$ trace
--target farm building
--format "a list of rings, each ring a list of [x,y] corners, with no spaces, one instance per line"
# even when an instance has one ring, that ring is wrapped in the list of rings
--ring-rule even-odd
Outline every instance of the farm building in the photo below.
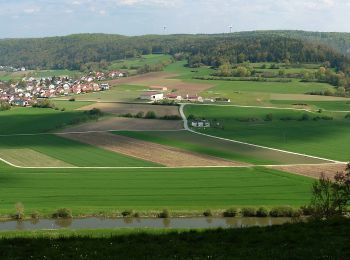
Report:
[[[203,128],[210,127],[210,122],[206,120],[198,120],[194,121],[191,123],[192,127]]]
[[[110,88],[109,84],[108,83],[104,83],[102,84],[101,85],[101,90],[109,90]]]
[[[186,98],[187,101],[194,102],[202,102],[204,101],[202,97],[200,96],[195,95],[197,96],[191,96],[187,95]]]
[[[140,99],[144,100],[157,101],[162,100],[164,98],[164,94],[163,93],[155,92],[147,92],[143,93],[140,97]]]
[[[174,94],[169,94],[165,96],[167,97],[166,98],[170,100],[174,100],[181,101],[182,100],[182,96]]]

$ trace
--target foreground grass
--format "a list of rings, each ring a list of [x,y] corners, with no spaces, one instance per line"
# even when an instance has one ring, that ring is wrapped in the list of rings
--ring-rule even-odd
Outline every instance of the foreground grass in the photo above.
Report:
[[[13,232],[1,233],[0,248],[0,259],[6,259],[98,259],[233,259],[346,259],[350,257],[350,239],[349,235],[350,229],[350,220],[345,220],[337,221],[290,224],[261,228],[202,230],[108,230],[74,231],[59,231]]]
[[[202,212],[207,209],[225,209],[232,206],[243,206],[247,205],[256,206],[274,206],[283,205],[300,206],[309,202],[310,196],[310,189],[313,179],[263,168],[224,168],[168,169],[109,169],[15,169],[0,163],[0,195],[1,201],[0,214],[13,214],[15,202],[23,202],[25,209],[25,214],[30,215],[34,210],[38,210],[42,215],[50,215],[58,208],[64,207],[71,208],[75,216],[82,215],[112,213],[127,209],[143,211],[161,210],[165,208],[172,210],[188,211],[197,210]]]
[[[346,114],[340,113],[307,113],[311,119],[302,121],[298,120],[307,112],[299,111],[252,108],[223,107],[211,106],[198,106],[193,105],[185,107],[186,115],[193,115],[215,121],[220,123],[220,128],[212,128],[203,130],[205,133],[230,139],[282,149],[294,152],[303,153],[335,160],[346,161],[350,161],[350,156],[348,149],[350,142],[350,138],[349,134],[350,128],[350,120],[344,118]],[[317,116],[325,116],[325,115],[334,117],[334,120],[311,120]],[[272,114],[272,121],[263,121],[267,114]],[[280,120],[287,117],[293,120]]]

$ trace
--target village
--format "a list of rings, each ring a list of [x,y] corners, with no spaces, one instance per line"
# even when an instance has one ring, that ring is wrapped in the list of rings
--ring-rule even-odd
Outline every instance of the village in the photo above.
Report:
[[[50,98],[62,96],[76,95],[85,93],[105,91],[110,89],[109,83],[104,83],[106,80],[119,78],[128,76],[125,72],[117,71],[112,71],[107,73],[101,72],[91,72],[86,75],[76,79],[67,76],[55,77],[57,76],[37,78],[32,77],[24,78],[20,81],[15,83],[10,83],[0,82],[0,101],[8,103],[13,106],[28,106],[36,102],[37,98]]]

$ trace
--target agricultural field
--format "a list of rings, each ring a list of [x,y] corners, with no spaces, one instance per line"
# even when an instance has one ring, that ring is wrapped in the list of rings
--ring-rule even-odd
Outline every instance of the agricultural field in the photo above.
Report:
[[[146,141],[174,147],[198,153],[222,158],[234,161],[239,161],[250,164],[266,165],[279,164],[292,164],[325,163],[325,161],[276,151],[250,146],[243,144],[220,140],[186,131],[174,131],[172,132],[168,131],[146,132],[148,131],[141,132],[126,131],[122,132],[115,132],[118,134]]]
[[[345,119],[345,113],[317,113],[280,109],[256,108],[248,108],[221,106],[207,106],[187,105],[185,111],[187,116],[192,115],[196,117],[211,120],[216,127],[203,130],[201,132],[230,139],[242,141],[274,148],[282,149],[294,152],[307,154],[340,161],[350,161],[350,156],[348,151],[350,123],[349,119]],[[322,119],[313,120],[318,117],[326,117]],[[328,119],[333,117],[333,121]]]
[[[63,207],[71,208],[74,215],[87,214],[110,213],[123,210],[127,208],[142,211],[160,210],[166,208],[176,211],[204,210],[208,208],[217,209],[223,209],[235,205],[239,206],[250,205],[264,205],[270,207],[276,205],[284,205],[299,206],[308,202],[310,197],[310,186],[314,180],[308,178],[263,168],[219,168],[170,169],[110,169],[22,169],[10,167],[0,161],[1,175],[0,189],[1,201],[0,214],[13,213],[15,202],[22,202],[28,214],[34,210],[44,213],[51,213],[58,208]]]

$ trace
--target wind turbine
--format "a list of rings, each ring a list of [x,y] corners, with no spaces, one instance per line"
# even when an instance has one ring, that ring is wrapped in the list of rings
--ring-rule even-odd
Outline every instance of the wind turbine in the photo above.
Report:
[[[230,32],[231,34],[232,32],[232,30],[233,26],[231,25],[229,26]]]
[[[163,26],[163,31],[165,35],[167,28],[167,26]]]

